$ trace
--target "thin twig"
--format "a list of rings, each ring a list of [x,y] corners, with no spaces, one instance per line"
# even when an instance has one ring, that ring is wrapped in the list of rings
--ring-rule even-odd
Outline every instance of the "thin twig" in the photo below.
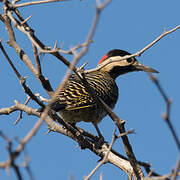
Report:
[[[88,39],[92,39],[93,34],[97,23],[98,21],[99,16],[99,12],[100,12],[102,7],[104,8],[110,1],[105,1],[104,5],[100,8],[98,6],[97,10],[97,14],[93,25],[88,37]],[[28,36],[32,42],[35,42],[35,46],[39,48],[40,49],[46,49],[43,47],[46,47],[41,45],[43,44],[38,44],[39,42],[38,43],[36,36],[35,38],[34,33],[32,36],[32,32],[28,31],[30,32],[29,34],[25,31],[24,30],[26,29],[21,29],[23,33],[24,32],[27,36],[28,34]],[[76,64],[75,60],[77,61],[87,52],[88,46],[88,44],[86,48],[85,46],[82,51],[76,55],[74,51],[75,56],[74,60],[74,64],[71,64],[71,65],[67,63],[65,63],[69,65],[67,66],[71,66],[71,69],[75,69],[74,65]],[[13,21],[14,20],[10,15],[10,13],[8,14],[11,18],[11,20],[15,23],[15,25],[16,23],[18,28],[22,28],[21,25],[20,27],[17,21]],[[57,57],[62,60],[63,58],[60,54],[56,53],[51,53]],[[69,74],[68,73],[65,80],[63,81],[64,83],[65,86],[65,81],[67,81]],[[62,85],[59,91],[60,92],[63,86]],[[128,57],[124,57],[125,60]],[[47,115],[47,113],[45,117],[44,115],[44,119]],[[150,47],[146,47],[147,49]],[[143,53],[138,54],[140,55]],[[68,71],[71,72],[71,71],[72,70]],[[154,43],[155,44],[157,41]],[[23,21],[22,19],[21,21]],[[58,95],[58,92],[57,93]],[[48,110],[47,111],[48,113]]]
[[[99,105],[105,110],[114,122],[118,127],[119,130],[121,134],[125,134],[126,132],[124,126],[124,121],[121,120],[112,110],[109,106],[105,104],[105,103],[101,98],[96,95],[88,83],[85,77],[84,78],[84,74],[79,74],[79,76],[81,80],[86,88],[86,90],[90,93],[92,97],[97,103]],[[128,138],[126,135],[120,137],[122,138],[125,151],[129,159],[131,165],[132,165],[134,172],[134,173],[138,179],[142,179],[140,178],[143,177],[143,173],[137,161],[134,153]]]
[[[132,167],[129,162],[126,158],[118,154],[116,151],[112,150],[109,155],[108,158],[108,162],[115,165],[124,171],[128,174],[133,174],[133,170]],[[46,120],[46,122],[50,130],[56,132],[63,134],[69,137],[77,142],[79,142],[79,138],[71,133],[71,131],[70,131],[56,123],[55,120],[58,120],[55,118],[53,121],[51,118],[47,117]],[[103,145],[101,149],[97,149],[94,147],[98,147],[98,145],[96,141],[92,142],[85,138],[85,140],[82,136],[83,140],[84,141],[80,141],[84,148],[85,147],[89,149],[96,154],[102,158],[105,156],[108,150],[108,147],[106,143]],[[0,109],[0,114],[6,114],[6,112],[11,113],[15,111],[16,110],[22,110],[26,112],[26,113],[30,115],[34,115],[38,117],[40,117],[40,113],[36,111],[36,110],[24,105],[17,102],[16,103],[14,106],[7,108]],[[81,128],[82,135],[84,134],[88,134],[88,132],[83,133]],[[3,166],[3,163],[0,163],[0,167]],[[60,117],[56,116],[57,117],[59,118]]]
[[[94,21],[91,29],[86,42],[87,42],[87,45],[83,47],[81,52],[76,55],[75,56],[72,62],[69,66],[69,68],[66,73],[66,74],[63,79],[61,83],[58,87],[53,95],[53,96],[50,103],[46,107],[43,113],[42,114],[41,118],[46,119],[47,116],[50,109],[51,104],[56,100],[57,95],[61,92],[68,80],[71,74],[72,70],[74,70],[74,68],[79,59],[87,52],[89,46],[89,42],[90,43],[94,33],[95,29],[96,26],[99,18],[100,10],[97,14],[96,12],[95,20]],[[110,2],[109,0],[106,1]]]
[[[163,114],[163,118],[167,124],[170,131],[176,143],[177,147],[180,153],[180,141],[174,128],[171,122],[170,117],[171,100],[170,100],[162,87],[159,82],[157,78],[151,74],[149,74],[150,78],[154,83],[158,89],[164,100],[166,104],[166,112],[167,113]],[[177,175],[180,168],[180,155],[174,172],[172,176],[172,180],[176,180]]]
[[[13,47],[17,54],[20,58],[28,67],[37,79],[40,80],[40,81],[42,85],[45,89],[49,95],[51,97],[53,93],[53,90],[51,86],[49,81],[42,76],[39,77],[39,73],[38,72],[32,63],[30,59],[27,55],[18,44],[16,41],[14,32],[12,27],[11,24],[10,17],[14,24],[14,25],[18,25],[15,27],[20,27],[21,30],[26,31],[29,35],[31,37],[35,39],[34,41],[38,43],[40,47],[44,48],[45,47],[33,34],[33,32],[26,22],[23,25],[13,17],[9,11],[7,10],[7,12],[6,16],[4,18],[4,23],[8,32],[9,37],[9,41],[8,44],[12,47]],[[23,23],[24,19],[21,15],[17,9],[15,9],[15,12],[19,19],[20,19]],[[9,12],[10,19],[7,15]],[[8,7],[7,7],[4,9],[8,9]]]
[[[176,178],[177,178],[180,167],[180,154],[178,160],[178,161],[173,173],[172,174],[172,179],[170,180],[176,180]]]
[[[106,154],[96,167],[89,173],[90,174],[83,179],[85,180],[89,180],[93,175],[103,164],[107,162],[108,156],[116,139],[117,137],[115,133],[116,131],[116,129],[114,129],[113,136],[110,144],[108,150]]]
[[[128,174],[131,175],[133,174],[133,170],[130,164],[129,163],[127,158],[121,155],[112,149],[110,155],[109,157],[108,155],[108,161],[116,166],[120,168]],[[4,108],[0,109],[0,115],[5,114],[9,114],[15,111],[20,110],[24,111],[25,112],[29,115],[34,115],[38,117],[40,116],[40,113],[33,109],[29,107],[19,103],[16,101],[14,106],[8,108]],[[62,127],[54,121],[49,118],[47,118],[46,122],[51,131],[52,131],[63,134],[71,138],[77,142],[78,141],[72,133],[64,128],[65,127]],[[87,140],[83,146],[89,149],[93,152],[98,155],[105,155],[108,149],[108,147],[107,146],[103,146],[102,152],[98,149],[93,148],[96,147],[96,144],[90,144],[92,143],[88,141]],[[140,162],[138,161],[139,164],[144,167],[147,171],[147,173],[150,172],[150,166],[148,163]],[[98,139],[94,137],[92,138],[91,134],[88,135],[88,132],[78,127],[77,127],[83,135],[85,135],[91,138],[95,140]],[[3,163],[0,163],[0,167],[5,167],[7,166]],[[156,173],[155,175],[154,171],[152,175],[161,176]],[[89,142],[89,146],[88,144]]]
[[[16,4],[12,7],[17,8],[27,6],[35,5],[47,3],[57,2],[68,1],[66,0],[44,0],[42,1],[36,1],[28,2],[20,4]]]
[[[25,144],[29,141],[30,141],[30,140],[37,132],[43,122],[43,120],[41,117],[35,124],[33,127],[22,140],[21,142],[15,151],[16,154],[18,155],[24,148]]]
[[[19,111],[20,110],[25,112],[29,115],[34,115],[39,117],[38,114],[39,116],[39,112],[37,112],[37,110],[30,108],[28,106],[21,104],[17,101],[15,99],[15,105],[11,106],[12,107],[2,108],[0,110],[0,115],[8,115],[16,111]]]
[[[180,153],[180,141],[174,128],[170,120],[170,109],[171,101],[166,94],[164,90],[160,84],[156,77],[151,74],[149,74],[150,78],[154,83],[158,89],[162,96],[166,104],[166,112],[163,116],[163,117],[169,128],[176,143],[177,147]]]
[[[89,174],[89,175],[84,178],[84,180],[89,180],[93,175],[103,164],[108,162],[108,156],[110,152],[112,149],[113,144],[114,144],[117,139],[118,138],[125,135],[134,133],[134,131],[132,130],[130,130],[125,133],[121,134],[117,136],[116,133],[116,129],[115,127],[113,134],[111,142],[108,148],[107,152],[103,158],[100,162]],[[131,174],[132,176],[132,173]]]
[[[46,91],[49,96],[52,97],[54,92],[52,87],[48,79],[44,77],[42,73],[40,60],[39,58],[38,51],[35,45],[33,43],[32,45],[33,51],[36,63],[37,71],[37,76],[41,83],[43,87]]]
[[[164,37],[169,34],[179,29],[180,29],[180,25],[179,25],[174,28],[168,31],[165,29],[164,28],[164,32],[152,42],[136,53],[136,56],[141,56],[142,54],[143,53],[155,44]]]
[[[11,166],[13,168],[18,179],[18,180],[22,180],[22,175],[21,175],[19,167],[16,165],[14,160],[16,159],[14,157],[16,156],[13,150],[12,149],[12,143],[10,139],[1,131],[0,132],[0,136],[2,137],[7,141],[8,145],[7,150],[8,150],[9,158],[6,162],[0,164],[2,166],[0,166],[1,168],[5,168],[7,169]]]
[[[21,25],[25,24],[28,20],[32,18],[32,15],[30,16],[23,21],[22,20]]]
[[[8,16],[5,16],[4,21],[6,28],[8,32],[9,38],[9,40],[8,44],[13,47],[20,58],[28,67],[37,79],[40,80],[40,81],[42,85],[49,95],[51,97],[53,93],[53,90],[48,79],[45,79],[44,76],[38,72],[32,63],[30,59],[27,55],[17,43],[16,41],[14,32],[11,25],[10,18],[9,20]],[[25,26],[26,24],[26,28],[12,16],[11,17],[14,21],[15,24],[19,24],[20,27],[22,27],[22,29],[30,29],[26,21],[24,24]],[[24,21],[24,18],[22,17],[17,9],[15,9],[15,11],[17,15],[21,20],[22,21]],[[41,46],[43,44],[38,41]],[[30,34],[31,34],[31,32],[27,30]]]
[[[47,49],[41,50],[41,53],[54,53],[59,52],[65,54],[72,54],[77,50],[88,45],[88,44],[93,42],[91,39],[88,43],[87,41],[81,44],[79,44],[75,46],[74,47],[69,49],[70,50],[64,50],[61,48],[57,48],[57,44],[56,43],[54,47],[52,48],[54,49]]]
[[[9,40],[8,44],[12,47],[13,47],[17,54],[20,58],[28,67],[35,76],[37,75],[37,71],[33,64],[32,63],[30,59],[27,55],[18,44],[16,41],[14,32],[12,27],[10,18],[6,15],[5,17],[4,15],[5,23],[4,21],[7,30],[8,32]],[[14,20],[14,25],[18,23],[20,24],[20,23]],[[9,8],[7,7],[6,7],[7,9]],[[11,14],[10,11],[9,14]],[[23,27],[22,24],[21,26]],[[24,19],[23,20],[24,22]]]
[[[38,53],[36,46],[33,44],[32,45],[33,51],[36,62],[37,72],[38,70],[38,76],[41,76],[42,74],[41,65]]]
[[[50,101],[50,99],[45,98],[39,95],[41,94],[37,93],[35,95],[43,102],[49,103]]]
[[[6,58],[12,68],[19,80],[25,92],[26,93],[36,102],[41,106],[44,107],[44,105],[33,93],[30,88],[26,85],[26,82],[25,77],[24,79],[15,67],[8,55],[5,50],[0,40],[0,48],[3,53],[3,54]]]
[[[14,125],[18,125],[16,124],[22,119],[22,115],[23,111],[21,109],[20,112],[19,116],[15,122],[14,121]],[[25,103],[23,104],[26,105],[27,105],[31,98],[32,97],[28,97]]]
[[[13,162],[12,165],[11,165],[15,172],[18,179],[19,180],[23,180],[19,167],[15,164]]]
[[[29,165],[29,161],[30,159],[27,154],[25,147],[24,149],[24,161],[25,159],[24,166],[25,170],[26,168],[27,173],[29,176],[30,180],[34,180],[33,174]]]
[[[164,37],[169,34],[179,29],[180,29],[180,25],[179,25],[174,28],[168,31],[165,31],[152,42],[150,43],[146,46],[140,50],[135,53],[131,55],[127,55],[122,57],[123,58],[119,58],[119,60],[115,60],[114,63],[115,61],[119,61],[123,60],[137,56],[141,56],[144,52],[150,48]],[[86,72],[90,72],[95,70],[99,70],[101,68],[105,66],[109,63],[111,62],[107,62],[105,61],[101,66],[101,64],[96,68],[90,70],[84,71]]]
[[[38,72],[32,63],[30,59],[27,55],[17,43],[15,39],[15,35],[11,25],[10,19],[18,29],[27,35],[30,40],[35,47],[39,49],[40,52],[42,49],[46,49],[46,47],[34,34],[34,32],[28,25],[26,21],[23,25],[15,18],[13,16],[9,10],[8,4],[5,5],[8,6],[4,9],[7,10],[7,16],[5,16],[4,21],[6,28],[7,29],[10,41],[9,40],[8,44],[13,47],[18,55],[21,59],[28,67],[35,76],[37,78],[38,78],[45,89],[50,96],[52,98],[53,90],[48,80],[49,79],[46,79],[42,76],[39,77],[39,73]],[[71,63],[57,52],[52,52],[54,53],[50,53],[59,59],[65,64],[69,67]],[[18,17],[20,20],[20,21],[24,22],[24,18],[21,16],[20,12],[16,9],[15,8],[15,12]],[[75,66],[73,69],[76,70]]]

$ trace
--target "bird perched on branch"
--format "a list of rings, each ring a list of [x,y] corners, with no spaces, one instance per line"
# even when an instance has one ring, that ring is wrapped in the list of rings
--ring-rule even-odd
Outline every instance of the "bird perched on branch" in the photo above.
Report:
[[[117,77],[123,74],[136,71],[143,71],[147,72],[158,73],[159,72],[149,67],[139,63],[135,57],[130,58],[121,60],[123,56],[132,55],[124,50],[115,49],[110,51],[105,55],[103,56],[98,65],[95,69],[84,71],[84,75],[89,85],[96,95],[102,99],[109,107],[113,109],[118,99],[118,87],[115,81]],[[102,137],[101,133],[97,125],[108,113],[99,105],[97,103],[88,92],[83,84],[79,78],[76,74],[72,74],[69,79],[66,85],[57,97],[56,101],[52,104],[51,108],[56,111],[59,111],[60,115],[64,121],[69,123],[74,124],[81,121],[87,122],[91,122],[97,130],[99,137]]]

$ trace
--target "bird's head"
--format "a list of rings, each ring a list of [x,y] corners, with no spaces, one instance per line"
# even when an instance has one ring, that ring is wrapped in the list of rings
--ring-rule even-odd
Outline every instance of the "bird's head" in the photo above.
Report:
[[[122,74],[129,73],[127,72],[139,71],[143,71],[147,72],[158,73],[156,70],[142,64],[138,62],[136,58],[134,57],[122,60],[120,59],[124,56],[131,55],[131,54],[123,50],[115,49],[110,51],[105,55],[103,56],[98,65],[98,67],[100,70],[101,71],[105,71],[109,73],[110,73],[111,77],[115,79],[117,77]]]

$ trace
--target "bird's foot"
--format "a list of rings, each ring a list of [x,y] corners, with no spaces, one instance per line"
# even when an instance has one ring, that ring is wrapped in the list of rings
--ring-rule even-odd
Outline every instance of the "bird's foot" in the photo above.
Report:
[[[98,149],[102,149],[101,148],[104,143],[106,143],[103,136],[99,136],[99,138],[98,136],[94,143],[94,148]]]

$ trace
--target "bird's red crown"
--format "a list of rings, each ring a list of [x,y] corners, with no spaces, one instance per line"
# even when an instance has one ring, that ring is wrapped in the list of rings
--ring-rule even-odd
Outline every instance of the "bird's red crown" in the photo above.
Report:
[[[98,64],[102,64],[101,63],[108,58],[108,54],[105,54],[101,59]]]

